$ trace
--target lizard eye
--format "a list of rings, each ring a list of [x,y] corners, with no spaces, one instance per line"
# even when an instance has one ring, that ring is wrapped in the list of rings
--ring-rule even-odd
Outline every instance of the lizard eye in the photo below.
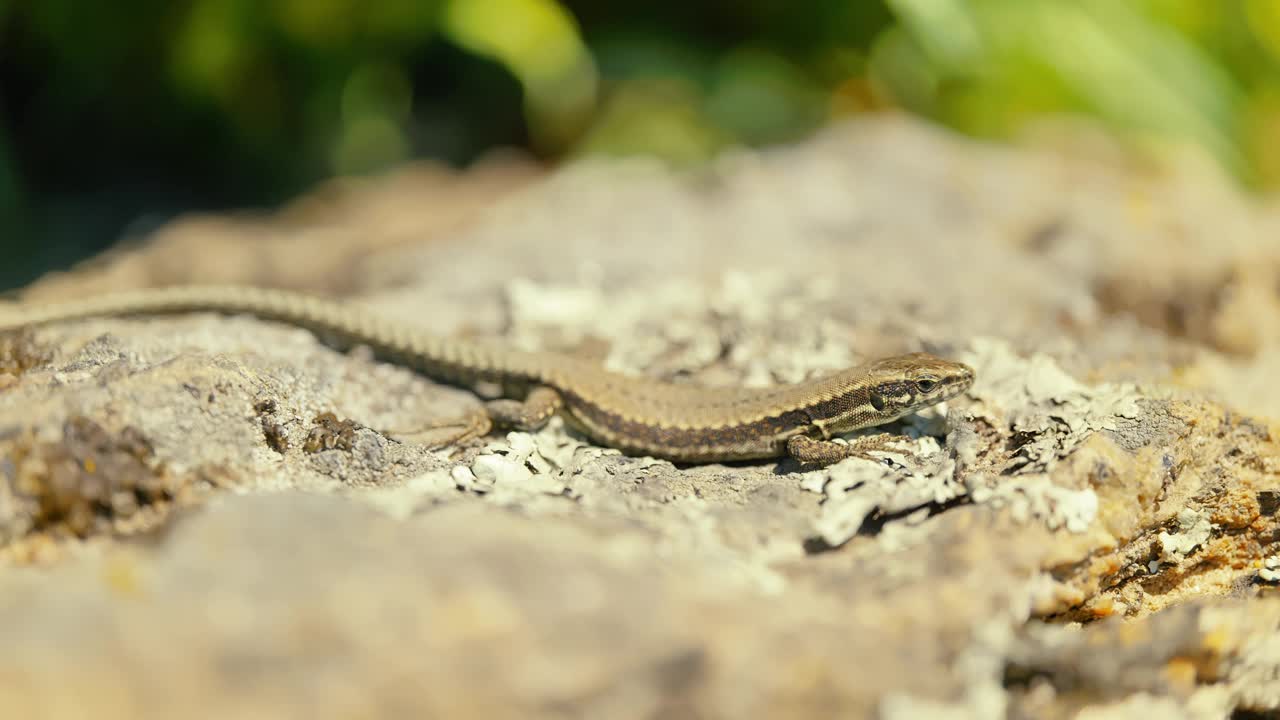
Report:
[[[933,391],[938,386],[938,381],[933,378],[921,378],[915,381],[916,389],[923,394],[927,394]]]

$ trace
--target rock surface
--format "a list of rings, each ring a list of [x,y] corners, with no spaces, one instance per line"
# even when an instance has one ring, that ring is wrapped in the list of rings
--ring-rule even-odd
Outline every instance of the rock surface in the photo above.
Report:
[[[972,363],[979,380],[963,398],[895,425],[911,447],[881,464],[854,459],[817,471],[788,462],[683,467],[591,446],[554,421],[547,429],[436,449],[431,428],[477,410],[476,397],[355,352],[339,353],[303,329],[210,314],[68,323],[0,338],[0,709],[5,717],[98,718],[242,717],[977,718],[993,717],[1210,718],[1280,708],[1280,451],[1275,420],[1280,403],[1280,215],[1190,160],[1153,166],[1091,142],[1003,149],[977,144],[895,117],[843,126],[795,147],[726,157],[709,170],[683,176],[644,161],[585,162],[528,185],[525,170],[485,187],[504,197],[471,214],[433,174],[409,172],[353,189],[331,188],[299,204],[328,219],[300,246],[296,212],[260,222],[262,258],[304,254],[324,274],[264,270],[237,231],[190,236],[162,229],[149,245],[27,290],[38,300],[124,286],[218,279],[340,292],[375,311],[432,331],[498,338],[520,347],[608,350],[602,361],[617,370],[714,385],[787,383],[879,355],[924,349]]]

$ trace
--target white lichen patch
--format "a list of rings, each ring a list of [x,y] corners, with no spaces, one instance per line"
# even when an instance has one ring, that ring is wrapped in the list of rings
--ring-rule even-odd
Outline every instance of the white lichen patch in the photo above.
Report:
[[[409,479],[397,486],[362,490],[355,495],[391,517],[402,520],[409,518],[422,508],[430,505],[457,492],[458,486],[450,471],[442,469],[436,469]]]
[[[1264,560],[1263,567],[1258,570],[1258,577],[1263,581],[1273,583],[1280,582],[1280,556],[1270,556]]]
[[[664,505],[664,511],[680,521],[678,525],[666,527],[663,532],[652,537],[648,549],[658,556],[670,560],[693,555],[710,558],[718,576],[744,591],[760,593],[766,595],[780,595],[788,589],[787,577],[771,567],[773,561],[794,559],[796,555],[794,543],[787,539],[778,539],[766,545],[754,547],[751,552],[744,552],[739,548],[725,543],[723,520],[716,515],[713,504],[696,497],[687,497]]]
[[[904,425],[904,433],[911,438],[916,438],[928,436],[943,437],[947,435],[949,428],[947,419],[949,408],[945,401],[922,409],[917,412],[902,418],[899,422]]]
[[[562,418],[554,417],[546,426],[536,433],[512,431],[507,434],[504,442],[496,441],[491,443],[466,466],[456,466],[451,473],[459,488],[489,496],[493,499],[503,501],[533,494],[560,495],[567,489],[560,472],[573,461],[575,454],[580,451],[589,452],[593,450],[566,432]]]
[[[629,374],[661,374],[708,371],[698,379],[712,384],[763,386],[802,381],[820,373],[846,368],[858,361],[850,349],[848,332],[822,312],[839,293],[836,278],[818,275],[799,280],[778,273],[727,271],[716,284],[701,284],[686,278],[647,288],[606,289],[588,276],[577,283],[551,285],[518,279],[507,287],[510,342],[523,349],[540,349],[552,344],[570,348],[592,340],[606,343],[609,351],[602,361],[608,369]]]
[[[1133,419],[1139,416],[1139,395],[1133,386],[1116,384],[1085,385],[1066,373],[1048,356],[1039,353],[1027,358],[1018,357],[1006,343],[980,337],[972,343],[972,349],[962,359],[974,367],[977,379],[969,394],[975,401],[967,409],[971,417],[980,418],[1010,434],[1021,443],[1011,469],[1015,473],[1045,473],[1095,432],[1117,429],[1119,418]]]
[[[476,490],[486,494],[503,493],[520,495],[532,493],[558,494],[564,490],[564,484],[551,473],[545,459],[538,455],[529,437],[522,433],[511,433],[510,445],[504,447],[491,445],[487,452],[476,457],[468,469],[475,478],[473,486]]]
[[[1055,485],[1047,475],[1034,475],[1000,479],[976,476],[969,479],[969,493],[974,502],[1009,509],[1015,519],[1020,522],[1041,521],[1050,530],[1064,528],[1073,533],[1085,532],[1097,517],[1100,501],[1092,488],[1075,490]]]
[[[894,515],[954,499],[965,492],[965,488],[955,480],[955,461],[942,452],[936,440],[929,437],[902,442],[905,452],[897,458],[903,461],[903,466],[893,466],[860,458],[851,458],[805,475],[801,482],[806,489],[823,492],[825,498],[821,512],[814,525],[815,534],[830,546],[838,546],[852,538],[872,512]]]
[[[1059,461],[1084,443],[1094,433],[1118,429],[1119,420],[1137,418],[1140,411],[1136,387],[1116,384],[1085,385],[1066,373],[1048,355],[1036,354],[1024,359],[1015,354],[1007,343],[980,337],[963,359],[975,368],[977,378],[968,395],[975,401],[965,408],[969,417],[986,421],[1018,444],[1016,453],[1000,476],[977,472],[965,479],[972,500],[1009,509],[1020,522],[1039,521],[1052,530],[1064,528],[1071,532],[1084,532],[1097,518],[1100,500],[1092,488],[1067,488],[1054,483],[1050,474]],[[966,448],[969,462],[975,461],[972,446]]]
[[[1179,511],[1177,518],[1177,531],[1172,533],[1165,531],[1159,533],[1158,538],[1161,548],[1161,562],[1176,563],[1182,561],[1210,538],[1213,530],[1213,524],[1206,515],[1189,508],[1184,508]]]

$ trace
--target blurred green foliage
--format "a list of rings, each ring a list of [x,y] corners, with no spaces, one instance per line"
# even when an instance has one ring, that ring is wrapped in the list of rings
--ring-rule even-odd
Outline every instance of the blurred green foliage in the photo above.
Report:
[[[1000,139],[1049,114],[1093,117],[1137,140],[1190,143],[1203,148],[1248,186],[1273,188],[1280,178],[1280,0],[1128,0],[730,0],[623,2],[616,0],[135,0],[107,4],[72,0],[0,0],[0,247],[9,259],[31,256],[28,267],[8,262],[0,273],[0,287],[111,242],[124,230],[184,209],[271,205],[330,175],[376,171],[417,156],[464,164],[496,146],[518,145],[551,159],[590,153],[648,153],[680,163],[697,163],[730,146],[786,142],[849,114],[899,106],[975,135]]]

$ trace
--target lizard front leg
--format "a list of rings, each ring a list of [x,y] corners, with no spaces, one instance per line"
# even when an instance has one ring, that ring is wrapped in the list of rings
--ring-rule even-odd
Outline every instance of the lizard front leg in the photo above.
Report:
[[[485,403],[485,408],[493,424],[500,428],[510,428],[523,431],[536,431],[545,425],[563,406],[562,396],[553,388],[546,386],[536,386],[530,390],[523,401],[508,399],[497,399]]]
[[[858,457],[882,463],[882,459],[872,456],[871,452],[886,452],[894,450],[893,444],[902,440],[901,436],[888,433],[880,433],[875,435],[860,437],[846,444],[827,440],[821,440],[805,435],[797,435],[790,438],[786,445],[788,454],[800,462],[809,464],[828,465],[850,457]]]
[[[444,428],[458,428],[455,432],[432,443],[432,447],[440,448],[454,445],[489,434],[495,428],[507,428],[525,431],[534,431],[544,426],[563,404],[560,394],[552,388],[538,385],[530,391],[523,401],[508,399],[497,399],[486,402],[482,408],[463,417],[433,422],[413,432],[417,433]]]

